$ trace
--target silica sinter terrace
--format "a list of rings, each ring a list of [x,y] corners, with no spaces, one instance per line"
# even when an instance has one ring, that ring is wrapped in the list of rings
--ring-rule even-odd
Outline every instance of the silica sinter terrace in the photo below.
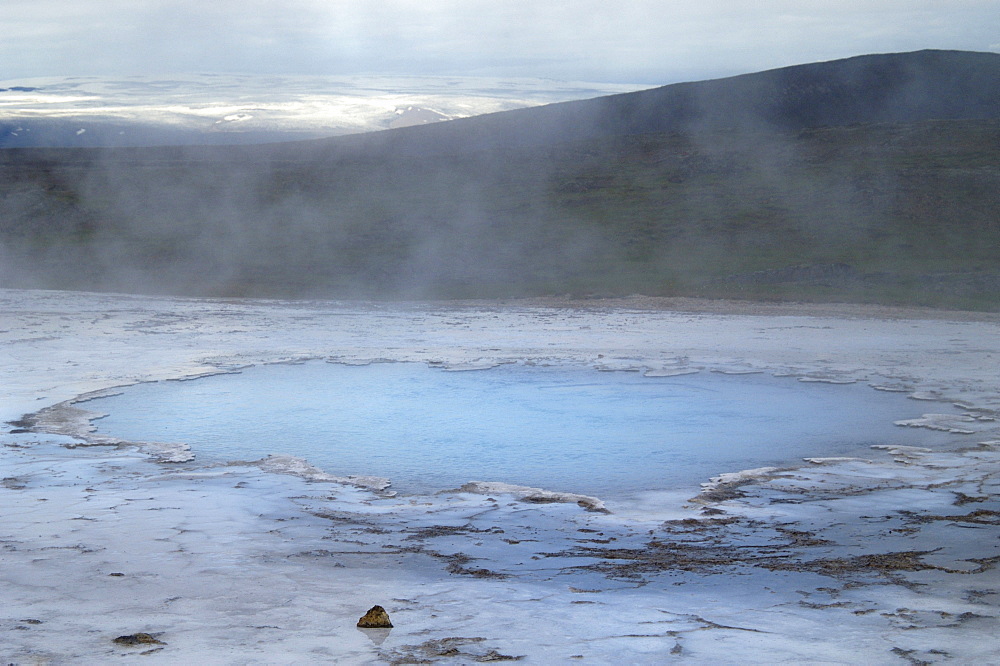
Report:
[[[893,421],[921,416],[927,405],[861,385],[816,384],[765,375],[724,375],[708,373],[670,377],[650,377],[628,372],[600,372],[591,368],[508,365],[481,371],[451,372],[417,363],[378,363],[361,367],[313,362],[299,365],[269,365],[195,380],[150,383],[129,387],[120,395],[92,400],[86,408],[110,414],[96,423],[101,433],[135,441],[187,442],[200,460],[252,460],[274,453],[300,456],[331,474],[387,476],[399,492],[429,492],[456,487],[468,481],[497,481],[608,497],[622,497],[644,491],[693,487],[719,473],[770,465],[795,464],[810,456],[871,455],[871,444],[933,444],[945,441],[945,434],[894,427]]]

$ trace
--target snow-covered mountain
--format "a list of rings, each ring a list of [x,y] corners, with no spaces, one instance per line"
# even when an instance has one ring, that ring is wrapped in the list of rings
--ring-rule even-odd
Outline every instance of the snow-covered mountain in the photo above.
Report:
[[[323,137],[393,128],[635,90],[647,86],[543,80],[452,77],[324,76],[256,76],[196,74],[166,77],[83,77],[41,78],[0,81],[0,147],[203,144],[242,143]]]

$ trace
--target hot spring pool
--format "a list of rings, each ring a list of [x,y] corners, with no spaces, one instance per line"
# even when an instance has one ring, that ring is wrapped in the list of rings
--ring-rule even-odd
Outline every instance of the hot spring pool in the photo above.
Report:
[[[388,476],[396,491],[417,493],[453,488],[471,480],[497,481],[614,498],[646,491],[694,487],[717,473],[794,462],[809,456],[870,455],[871,444],[933,445],[946,437],[939,433],[895,427],[892,421],[921,416],[923,406],[901,395],[874,391],[868,386],[807,383],[764,375],[727,375],[708,373],[670,377],[649,377],[627,372],[600,372],[591,368],[508,365],[481,371],[451,372],[417,363],[377,363],[361,367],[310,361],[300,365],[268,365],[194,380],[148,383],[126,388],[122,394],[90,401],[89,409],[110,414],[95,422],[100,433],[133,441],[188,442],[200,460],[251,460],[274,452],[300,456],[331,474]]]

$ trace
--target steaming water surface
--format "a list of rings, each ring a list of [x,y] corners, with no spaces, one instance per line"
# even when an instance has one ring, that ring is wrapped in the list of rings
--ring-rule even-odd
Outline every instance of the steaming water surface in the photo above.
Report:
[[[877,392],[866,386],[810,384],[762,375],[731,376],[707,373],[665,378],[622,372],[600,372],[590,368],[503,366],[483,371],[451,372],[411,362],[350,366],[317,362],[249,368],[240,374],[137,385],[116,396],[91,401],[87,408],[110,413],[98,422],[99,432],[136,441],[188,442],[200,460],[255,459],[274,452],[300,456],[334,475],[362,474],[389,477],[398,492],[424,492],[456,487],[470,480],[497,481],[609,497],[623,497],[642,491],[693,487],[718,473],[768,465],[795,463],[805,456],[871,455],[869,445],[887,443],[928,445],[944,438],[940,434],[896,427],[892,421],[922,415],[922,405],[900,395]]]

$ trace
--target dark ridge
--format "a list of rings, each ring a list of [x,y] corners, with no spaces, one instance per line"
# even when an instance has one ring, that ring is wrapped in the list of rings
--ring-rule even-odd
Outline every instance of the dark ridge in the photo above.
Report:
[[[757,131],[793,131],[809,128],[867,123],[901,123],[932,119],[980,119],[1000,117],[1000,54],[956,51],[926,50],[917,52],[859,56],[847,59],[786,67],[763,72],[701,82],[674,84],[648,90],[478,116],[446,123],[344,137],[317,142],[316,146],[368,153],[382,148],[396,154],[441,154],[547,144],[601,137],[663,132],[691,133],[726,130]]]

